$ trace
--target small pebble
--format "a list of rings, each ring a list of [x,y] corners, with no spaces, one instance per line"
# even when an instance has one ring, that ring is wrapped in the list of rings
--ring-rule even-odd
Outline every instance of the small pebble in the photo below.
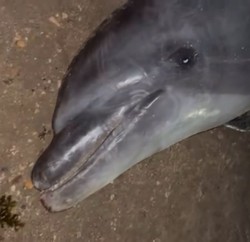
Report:
[[[11,154],[14,156],[19,152],[16,146],[14,144],[10,150]]]
[[[68,18],[68,14],[64,12],[62,14],[62,19],[67,19]]]
[[[111,201],[114,200],[115,196],[116,195],[112,194],[111,193],[110,198]]]
[[[29,190],[33,188],[33,184],[31,180],[25,180],[24,183],[24,188],[28,189]]]
[[[26,169],[26,165],[19,165],[19,169],[20,171],[24,171]]]
[[[63,81],[59,80],[58,79],[57,84],[58,90],[61,86],[62,82]]]
[[[16,45],[20,48],[25,48],[26,46],[26,42],[23,40],[18,40],[16,43]]]
[[[157,238],[158,239],[155,239],[151,242],[161,242],[161,240]]]
[[[49,17],[49,21],[58,27],[61,27],[61,25],[58,21],[54,16],[50,16],[52,17]]]
[[[169,192],[165,192],[165,196],[164,194],[165,198],[168,198],[170,194]]]
[[[25,40],[19,39],[21,40],[17,40],[15,43],[18,48],[25,48],[26,47],[26,43]]]
[[[12,185],[10,189],[12,191],[10,192],[15,192],[16,190],[16,186],[14,185]]]

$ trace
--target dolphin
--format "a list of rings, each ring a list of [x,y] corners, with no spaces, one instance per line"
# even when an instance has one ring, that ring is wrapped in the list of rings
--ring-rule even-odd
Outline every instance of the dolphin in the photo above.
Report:
[[[108,184],[137,163],[191,136],[225,124],[248,112],[250,107],[250,1],[242,0],[128,0],[122,7],[116,10],[95,30],[68,67],[59,91],[52,122],[54,134],[51,142],[35,163],[31,176],[35,188],[41,191],[41,202],[51,212],[62,211],[73,207]]]
[[[230,121],[224,125],[225,127],[241,132],[250,132],[250,112],[248,112],[244,114],[239,117],[236,118]]]

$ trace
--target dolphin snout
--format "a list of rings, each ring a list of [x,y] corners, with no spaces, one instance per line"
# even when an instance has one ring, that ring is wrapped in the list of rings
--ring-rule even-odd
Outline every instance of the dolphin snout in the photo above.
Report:
[[[47,176],[46,171],[39,169],[33,169],[31,176],[31,177],[33,184],[33,185],[36,189],[41,191],[42,190],[47,190],[51,185],[50,181],[49,183],[48,174]]]
[[[88,161],[96,152],[105,141],[112,133],[123,119],[125,110],[122,107],[119,111],[103,115],[99,113],[85,114],[71,121],[69,125],[64,128],[60,133],[56,134],[52,141],[43,153],[38,159],[33,169],[31,176],[35,188],[41,191],[46,190],[52,191],[62,186],[87,166]]]

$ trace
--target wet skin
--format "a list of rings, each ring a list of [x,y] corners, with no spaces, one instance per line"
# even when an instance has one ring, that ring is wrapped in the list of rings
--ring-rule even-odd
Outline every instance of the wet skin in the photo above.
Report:
[[[74,59],[68,69],[59,92],[53,119],[54,139],[37,161],[32,172],[32,179],[35,187],[42,191],[41,199],[45,207],[52,211],[60,211],[70,208],[108,184],[129,168],[146,158],[184,139],[196,134],[224,124],[250,110],[250,16],[250,2],[245,0],[236,1],[232,0],[192,0],[188,1],[166,0],[130,0],[101,25]]]

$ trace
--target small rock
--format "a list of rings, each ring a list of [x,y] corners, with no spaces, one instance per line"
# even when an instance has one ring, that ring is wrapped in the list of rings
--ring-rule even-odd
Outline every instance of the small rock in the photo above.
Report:
[[[15,145],[13,145],[10,150],[11,153],[14,157],[19,151]]]
[[[110,200],[113,201],[115,197],[115,195],[113,194],[110,195]]]
[[[16,186],[14,185],[12,185],[10,189],[12,191],[10,192],[15,192],[16,190]]]
[[[161,242],[161,240],[157,238],[152,241],[154,242]]]
[[[68,14],[64,12],[62,14],[62,19],[68,19]]]
[[[14,43],[16,47],[21,48],[25,48],[27,44],[25,38],[24,39],[21,35],[17,33],[14,39]]]
[[[61,27],[61,25],[57,19],[53,16],[51,16],[50,18],[49,16],[49,21],[58,27]]]
[[[165,192],[165,196],[164,194],[165,198],[168,198],[170,194],[170,192]]]
[[[57,88],[59,89],[61,86],[62,82],[63,81],[59,80],[57,82]]]
[[[24,171],[26,169],[26,165],[19,165],[19,169],[20,171]]]
[[[33,184],[31,180],[25,180],[24,183],[24,188],[29,190],[33,188]]]
[[[38,114],[40,112],[39,109],[35,109],[34,114]]]
[[[26,42],[23,40],[20,40],[16,41],[16,46],[20,48],[25,48],[26,46]]]

